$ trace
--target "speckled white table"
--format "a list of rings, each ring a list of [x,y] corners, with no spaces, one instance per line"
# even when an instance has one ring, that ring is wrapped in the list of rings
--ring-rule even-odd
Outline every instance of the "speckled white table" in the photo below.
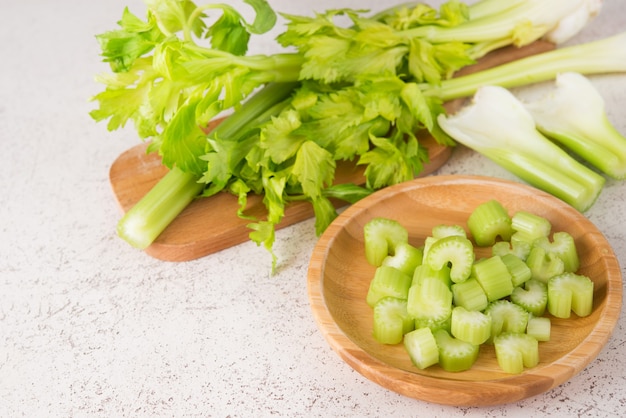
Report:
[[[92,76],[105,70],[94,35],[113,28],[125,5],[141,16],[145,15],[141,0],[98,0],[18,1],[0,0],[0,175],[0,417],[23,417],[290,416],[423,416],[456,417],[619,416],[626,406],[626,330],[622,322],[596,360],[573,379],[548,393],[514,404],[484,409],[445,407],[405,398],[380,387],[353,371],[329,348],[313,321],[307,298],[306,277],[309,258],[316,241],[312,220],[278,232],[276,250],[280,263],[277,275],[269,277],[269,256],[250,242],[189,263],[161,262],[129,247],[114,234],[119,214],[108,183],[108,169],[117,155],[139,142],[131,129],[112,133],[90,119],[88,98],[100,91]],[[626,266],[626,182],[609,181],[598,202],[587,214],[612,244],[622,266]],[[606,0],[603,13],[576,38],[577,43],[626,30],[626,1]],[[607,100],[610,119],[626,134],[626,76],[593,77]],[[439,173],[481,174],[512,179],[508,173],[474,153],[460,147]],[[378,1],[330,0],[305,1],[270,0],[279,11],[307,13],[332,7],[375,8]],[[273,52],[271,35],[253,41],[252,52]]]

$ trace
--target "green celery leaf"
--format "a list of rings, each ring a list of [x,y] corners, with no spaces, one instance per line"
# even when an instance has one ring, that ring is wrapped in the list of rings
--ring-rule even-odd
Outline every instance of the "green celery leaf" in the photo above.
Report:
[[[273,28],[277,20],[277,16],[275,12],[266,0],[244,0],[244,2],[250,5],[254,8],[256,15],[254,22],[251,24],[245,24],[248,31],[255,34],[264,34]]]
[[[122,29],[106,32],[96,36],[98,42],[102,51],[103,61],[109,63],[110,67],[113,72],[122,72],[129,71],[137,59],[147,53],[154,49],[155,45],[163,39],[163,35],[153,18],[146,22],[142,21],[125,8],[122,18],[119,23]]]
[[[365,197],[369,196],[372,192],[372,190],[350,183],[346,183],[340,184],[333,185],[322,190],[322,195],[328,198],[333,199],[338,199],[353,204]]]
[[[231,8],[224,7],[222,16],[209,28],[207,35],[211,37],[211,46],[216,49],[229,52],[235,55],[244,55],[247,51],[250,34],[246,29],[241,22],[241,15]]]
[[[206,135],[197,124],[195,114],[196,102],[191,102],[180,107],[178,111],[160,136],[160,152],[163,158],[163,164],[169,167],[176,166],[184,171],[189,171],[201,175],[204,170],[204,165],[198,157],[204,154],[207,146]]]
[[[303,193],[307,196],[314,199],[320,196],[322,188],[326,185],[330,185],[333,181],[336,164],[332,154],[312,141],[306,141],[301,146],[297,153],[292,171],[292,175],[297,178],[302,187]]]
[[[263,201],[268,211],[267,220],[273,224],[277,224],[283,219],[285,206],[284,193],[287,180],[286,176],[276,172],[275,174],[264,178],[264,196]]]
[[[266,151],[266,155],[276,164],[280,164],[296,155],[299,148],[306,139],[304,136],[294,133],[301,125],[298,112],[294,110],[286,110],[276,117],[272,117],[271,121],[266,125],[262,131],[260,141],[260,145]]]
[[[412,179],[414,175],[412,168],[407,162],[404,157],[401,150],[388,138],[372,136],[370,139],[375,146],[368,152],[362,155],[358,162],[359,165],[368,165],[365,171],[366,183],[367,187],[373,189],[378,189]]]
[[[312,200],[312,203],[315,215],[315,227],[317,235],[321,235],[327,228],[330,224],[337,216],[337,212],[335,208],[330,200],[323,196],[320,196]]]

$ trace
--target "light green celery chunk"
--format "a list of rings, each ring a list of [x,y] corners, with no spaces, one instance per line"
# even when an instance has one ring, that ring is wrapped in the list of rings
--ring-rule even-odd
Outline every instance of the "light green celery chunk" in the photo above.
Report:
[[[511,294],[510,299],[512,302],[522,307],[527,311],[535,316],[541,316],[544,314],[548,301],[548,291],[546,283],[535,279],[531,279],[523,284],[523,286],[516,287]]]
[[[472,275],[479,283],[485,292],[489,301],[494,301],[510,295],[513,290],[512,277],[506,265],[499,256],[494,256],[481,260],[475,263],[472,268]]]
[[[443,329],[449,332],[451,331],[451,316],[447,316],[449,317],[439,320],[427,319],[415,319],[415,329],[423,328],[426,327],[430,329],[434,332],[440,329]]]
[[[511,238],[510,242],[502,241],[496,242],[492,247],[492,255],[503,256],[507,254],[511,254],[524,261],[527,257],[530,251],[532,245],[528,241],[523,239],[519,239],[520,235],[518,233],[514,233]]]
[[[379,300],[385,297],[393,297],[407,300],[409,288],[411,285],[412,277],[401,271],[393,267],[387,266],[379,266],[375,272],[374,277],[371,281],[366,298],[366,301],[370,307],[374,307]]]
[[[527,281],[531,279],[532,273],[529,267],[523,260],[516,256],[512,254],[505,254],[499,257],[504,263],[509,271],[511,275],[511,280],[514,287],[518,287]]]
[[[539,352],[538,341],[533,337],[524,333],[515,333],[507,332],[499,335],[494,339],[494,344],[497,362],[502,370],[507,373],[516,374],[522,373],[525,367],[531,368],[536,366],[539,362]]]
[[[527,211],[517,211],[512,217],[512,227],[515,232],[519,233],[518,238],[523,239],[532,244],[534,240],[540,237],[547,237],[550,235],[552,227],[551,223],[545,218]]]
[[[547,308],[549,313],[558,318],[569,318],[572,311],[581,318],[590,315],[593,309],[593,298],[594,284],[592,280],[586,276],[568,272],[551,278],[548,282],[547,286],[548,290],[548,301]]]
[[[399,299],[391,297],[385,297],[376,303],[374,307],[373,322],[373,336],[379,343],[392,345],[402,342],[403,336],[414,329],[414,320],[408,315],[406,306],[407,306],[406,300]]]
[[[413,318],[421,320],[443,321],[451,315],[452,305],[452,291],[441,280],[434,278],[426,278],[411,286],[408,293],[407,308],[408,312]]]
[[[546,317],[540,317],[532,315],[529,318],[526,333],[534,338],[538,341],[543,342],[550,340],[551,332],[551,322],[550,318]]]
[[[565,268],[564,262],[558,256],[551,252],[547,252],[541,247],[533,246],[529,255],[526,260],[526,264],[530,268],[532,277],[534,279],[546,282],[551,278],[564,272]]]
[[[493,245],[498,237],[505,241],[509,241],[513,232],[511,224],[511,219],[508,213],[501,203],[495,200],[491,200],[477,206],[470,215],[467,222],[468,227],[474,239],[475,243],[479,246],[489,246]]]
[[[439,353],[436,341],[431,330],[427,327],[416,329],[408,333],[404,337],[404,345],[413,364],[418,368],[423,370],[424,369],[438,363],[439,359]]]
[[[450,276],[450,267],[445,266],[438,270],[434,270],[428,264],[423,264],[417,267],[416,267],[413,274],[412,285],[419,284],[420,281],[426,278],[434,278],[439,280],[443,282],[446,286],[450,287],[452,283]]]
[[[364,227],[364,237],[366,258],[371,265],[380,266],[386,256],[395,254],[395,249],[398,244],[408,242],[408,230],[397,221],[391,219],[381,218],[374,218],[367,223]]]
[[[476,279],[470,276],[466,281],[459,283],[454,283],[451,287],[454,305],[463,307],[468,310],[482,311],[488,306],[489,302],[486,294],[482,287]]]
[[[474,345],[478,345],[482,344],[488,340],[491,334],[491,322],[492,320],[490,316],[479,311],[471,311],[459,306],[453,308],[451,316],[451,334],[456,338],[470,343]]]
[[[422,259],[423,253],[422,249],[415,247],[408,243],[403,243],[396,244],[395,250],[393,255],[389,255],[383,259],[382,266],[388,266],[393,267],[407,274],[412,276],[416,267],[422,264]]]
[[[479,351],[479,346],[453,337],[447,331],[440,329],[433,333],[436,341],[439,353],[439,365],[445,370],[449,372],[459,372],[467,370],[471,368],[478,357]]]
[[[492,320],[491,336],[488,342],[492,342],[500,334],[509,332],[514,333],[523,333],[526,331],[529,315],[529,314],[524,308],[505,299],[501,299],[490,303],[490,305],[485,309],[484,313],[490,316]]]
[[[466,231],[459,225],[454,224],[450,225],[444,224],[440,224],[433,227],[431,234],[433,238],[438,239],[443,238],[449,236],[456,236],[467,237]]]
[[[475,259],[473,246],[469,239],[459,236],[449,236],[437,240],[429,248],[424,260],[432,269],[439,270],[450,263],[451,266],[450,275],[451,280],[456,283],[466,280],[469,276],[472,270],[472,265]]]
[[[555,232],[552,237],[552,241],[550,241],[548,237],[542,237],[535,240],[533,245],[541,247],[546,251],[554,254],[564,262],[564,272],[576,272],[580,266],[580,262],[574,239],[568,232],[560,231],[562,232]]]

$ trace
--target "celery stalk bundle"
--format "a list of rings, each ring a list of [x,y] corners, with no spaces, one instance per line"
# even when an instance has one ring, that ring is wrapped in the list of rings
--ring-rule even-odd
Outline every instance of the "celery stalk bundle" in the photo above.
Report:
[[[105,62],[109,62],[112,72],[98,77],[107,88],[93,98],[100,104],[91,114],[95,120],[108,120],[108,129],[115,130],[132,121],[140,138],[151,141],[149,151],[158,152],[170,172],[154,193],[150,193],[121,219],[117,230],[133,247],[146,248],[185,205],[161,199],[163,193],[188,203],[195,195],[208,196],[225,191],[239,196],[240,216],[245,217],[246,197],[251,193],[263,194],[268,218],[250,220],[251,239],[272,249],[275,227],[283,218],[285,206],[296,199],[310,201],[316,213],[316,232],[321,233],[337,214],[330,198],[354,202],[374,190],[414,178],[428,158],[415,133],[426,128],[440,144],[453,146],[456,142],[440,128],[436,117],[445,113],[444,101],[471,95],[484,83],[484,77],[507,86],[523,85],[556,77],[559,72],[601,73],[626,70],[615,49],[624,50],[626,33],[611,45],[599,41],[592,45],[566,48],[471,76],[450,79],[454,72],[493,50],[506,45],[522,46],[541,38],[563,41],[575,35],[597,11],[597,2],[588,0],[517,0],[510,2],[483,0],[469,6],[457,0],[448,1],[437,10],[425,4],[400,5],[367,17],[366,12],[347,9],[330,10],[312,17],[284,15],[288,28],[276,38],[279,44],[296,52],[246,56],[249,37],[267,32],[276,23],[276,13],[265,0],[244,0],[257,12],[253,22],[247,22],[237,10],[226,4],[197,5],[188,0],[146,0],[147,16],[144,21],[126,9],[117,29],[98,36]],[[336,161],[353,160],[365,167],[366,185],[334,184]],[[224,111],[232,111],[221,127],[207,135],[202,128]],[[578,60],[579,48],[596,55],[596,65]],[[351,26],[342,27],[335,23],[337,16],[347,17]]]

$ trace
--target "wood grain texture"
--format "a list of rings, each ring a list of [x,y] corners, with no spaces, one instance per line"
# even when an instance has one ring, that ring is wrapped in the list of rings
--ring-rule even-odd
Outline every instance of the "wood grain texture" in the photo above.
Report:
[[[327,342],[351,367],[378,384],[403,395],[435,403],[460,406],[483,406],[510,403],[539,394],[563,383],[579,372],[596,357],[609,338],[619,318],[622,300],[622,279],[617,260],[608,242],[589,220],[572,208],[554,197],[530,187],[508,181],[474,176],[432,176],[385,189],[353,205],[340,215],[321,237],[313,253],[308,274],[308,292],[314,316]],[[553,231],[567,231],[574,237],[581,259],[580,273],[589,276],[594,282],[594,307],[591,315],[583,318],[552,319],[552,341],[540,343],[540,365],[517,375],[508,375],[499,369],[492,346],[482,346],[478,361],[471,370],[458,373],[446,372],[437,365],[422,371],[413,366],[402,345],[384,346],[372,338],[372,310],[366,303],[366,294],[375,269],[367,263],[364,252],[363,227],[373,217],[382,216],[398,220],[409,229],[411,243],[419,247],[437,224],[466,224],[467,218],[475,207],[489,199],[498,199],[512,214],[519,210],[526,210],[547,218],[552,222]],[[490,253],[477,250],[477,257]]]
[[[195,259],[247,241],[250,231],[246,225],[251,222],[237,217],[238,203],[236,197],[225,192],[208,198],[197,199],[176,218],[145,251],[150,256],[167,261],[185,261]],[[146,154],[147,144],[139,144],[121,154],[113,163],[110,169],[109,177],[114,196],[123,213],[127,211],[145,195],[167,172],[167,168],[162,165],[160,158],[156,153]],[[507,47],[487,55],[476,64],[463,69],[459,74],[466,74],[552,49],[554,45],[547,42],[539,41],[523,48]],[[437,144],[432,137],[426,136],[419,143],[429,150],[430,163],[426,165],[421,177],[430,174],[446,162],[451,154],[451,149]],[[286,209],[285,216],[277,228],[279,229],[313,217],[314,213],[311,204],[304,202],[290,204]],[[353,163],[339,162],[335,182],[353,182],[360,185],[364,184],[363,169]],[[247,214],[262,219],[266,216],[266,211],[262,201],[262,196],[252,195],[248,198]],[[446,103],[446,108],[451,112],[461,107],[464,101],[460,99]],[[220,121],[216,120],[208,129],[208,131]]]

